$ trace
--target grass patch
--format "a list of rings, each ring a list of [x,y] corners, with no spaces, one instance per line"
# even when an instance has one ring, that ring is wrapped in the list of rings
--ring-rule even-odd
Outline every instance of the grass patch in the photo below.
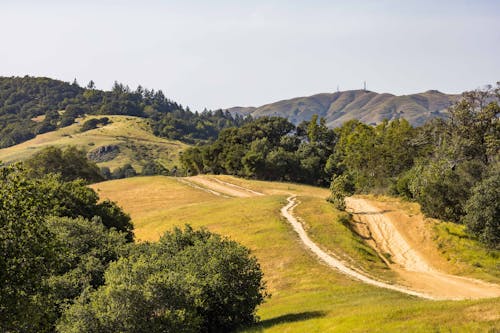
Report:
[[[435,240],[440,251],[445,256],[453,263],[461,267],[461,273],[492,281],[498,283],[500,282],[500,250],[488,249],[483,245],[468,235],[465,230],[465,226],[449,222],[435,222],[433,228],[435,235]]]
[[[295,209],[295,213],[301,218],[310,237],[328,251],[353,265],[370,274],[390,280],[394,280],[395,276],[387,267],[374,250],[364,242],[362,238],[352,231],[350,227],[350,215],[335,209],[333,205],[327,202],[324,198],[301,196],[298,198],[301,203]]]

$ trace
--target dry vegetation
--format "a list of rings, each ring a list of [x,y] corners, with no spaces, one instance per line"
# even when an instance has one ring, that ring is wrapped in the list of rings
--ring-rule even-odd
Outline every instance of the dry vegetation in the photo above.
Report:
[[[227,236],[251,248],[261,263],[272,298],[259,309],[262,322],[247,331],[292,332],[381,332],[394,331],[417,332],[440,331],[480,332],[493,331],[500,328],[498,299],[472,301],[446,302],[429,301],[369,286],[352,280],[328,268],[302,247],[296,235],[279,214],[288,193],[296,193],[303,204],[295,211],[307,224],[311,236],[325,248],[364,261],[364,267],[381,270],[380,264],[349,230],[341,221],[342,214],[323,203],[328,194],[327,190],[301,185],[244,180],[227,176],[217,176],[222,180],[263,192],[269,195],[246,198],[223,198],[194,188],[167,177],[144,177],[113,181],[92,185],[99,191],[101,198],[109,198],[116,201],[131,214],[135,224],[137,239],[155,241],[164,230],[187,223],[195,227],[205,226],[210,230]]]
[[[0,150],[0,161],[9,162],[24,160],[45,147],[50,146],[64,147],[70,145],[75,145],[85,150],[89,151],[101,146],[112,145],[117,145],[120,150],[118,156],[109,161],[97,164],[101,166],[107,166],[112,170],[127,163],[131,164],[136,170],[140,171],[145,163],[151,159],[158,160],[169,169],[175,165],[179,165],[179,153],[186,148],[186,144],[176,141],[160,138],[153,135],[145,119],[129,116],[106,116],[112,121],[109,125],[80,133],[81,125],[87,120],[93,118],[100,118],[104,116],[89,116],[79,120],[79,122],[67,127],[39,135],[33,139],[11,147]]]

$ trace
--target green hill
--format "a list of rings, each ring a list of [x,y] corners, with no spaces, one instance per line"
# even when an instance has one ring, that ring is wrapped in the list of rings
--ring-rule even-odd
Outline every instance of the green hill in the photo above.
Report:
[[[0,77],[0,148],[12,146],[34,138],[35,136],[69,126],[79,118],[85,115],[118,115],[135,116],[148,119],[155,135],[169,139],[178,140],[189,143],[203,142],[215,138],[223,128],[237,126],[244,122],[243,118],[235,116],[221,110],[197,112],[191,112],[189,108],[168,99],[161,90],[149,90],[139,86],[134,90],[116,81],[111,91],[97,90],[91,80],[86,88],[80,87],[76,81],[71,84],[66,82],[42,77]]]
[[[109,125],[86,131],[81,133],[81,127],[86,120],[94,118],[100,118],[104,116],[88,116],[84,118],[79,118],[76,124],[39,135],[32,139],[11,147],[0,149],[0,160],[7,163],[18,161],[28,158],[45,147],[50,146],[62,147],[72,145],[78,146],[88,152],[90,157],[100,166],[107,166],[112,170],[127,163],[131,164],[139,172],[148,161],[154,160],[159,162],[168,169],[179,164],[179,153],[189,145],[181,142],[158,137],[154,135],[146,119],[132,116],[107,116],[110,120]]]
[[[228,109],[232,113],[243,115],[251,115],[255,117],[268,116],[281,116],[296,124],[309,119],[315,114],[325,118],[328,127],[338,127],[348,120],[357,119],[368,124],[378,124],[385,119],[389,120],[403,118],[407,120],[414,126],[420,126],[430,119],[435,118],[443,118],[447,116],[447,108],[458,99],[459,95],[449,95],[433,90],[417,94],[398,96],[385,93],[381,94],[369,91],[359,90],[330,93],[324,93],[306,97],[300,97],[268,104],[258,107],[236,107]]]

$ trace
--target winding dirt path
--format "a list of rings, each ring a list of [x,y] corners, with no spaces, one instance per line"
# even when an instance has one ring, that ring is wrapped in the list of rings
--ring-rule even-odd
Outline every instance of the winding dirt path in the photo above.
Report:
[[[380,281],[366,275],[352,267],[347,263],[323,250],[309,238],[301,222],[293,215],[293,210],[299,203],[293,194],[287,198],[288,203],[281,208],[281,213],[291,225],[305,247],[313,253],[330,267],[359,281],[378,287],[388,289],[431,300],[455,300],[500,297],[500,286],[469,278],[461,277],[444,273],[434,268],[424,256],[415,249],[416,245],[408,241],[403,234],[398,231],[397,222],[382,209],[376,207],[364,199],[351,197],[346,199],[347,206],[358,225],[358,231],[365,236],[372,247],[374,247],[390,268],[397,272],[401,279],[401,285]],[[195,176],[177,179],[182,183],[217,196],[226,198],[237,197],[242,198],[260,196],[265,194],[212,177]]]
[[[299,236],[300,239],[303,244],[329,266],[355,279],[368,284],[382,288],[398,291],[407,294],[423,298],[436,300],[440,298],[421,292],[409,289],[402,286],[394,285],[379,281],[364,275],[353,269],[345,263],[322,250],[319,246],[310,239],[302,225],[293,214],[293,210],[298,204],[296,197],[292,195],[293,196],[288,197],[288,204],[281,209],[281,213],[288,221]]]
[[[500,286],[475,279],[448,274],[438,270],[432,265],[431,260],[418,250],[419,244],[413,243],[397,228],[408,227],[403,225],[404,221],[402,217],[398,219],[389,211],[378,208],[365,199],[351,197],[346,199],[347,208],[353,215],[354,220],[359,224],[358,229],[366,238],[370,238],[368,241],[391,268],[398,273],[403,284],[408,285],[411,289],[431,295],[435,298],[456,300],[463,299],[474,299],[494,297],[500,297]],[[421,224],[425,223],[422,218]]]

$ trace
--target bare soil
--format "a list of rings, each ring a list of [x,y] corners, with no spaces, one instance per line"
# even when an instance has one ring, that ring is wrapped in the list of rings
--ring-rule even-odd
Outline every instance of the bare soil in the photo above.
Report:
[[[388,206],[383,203],[362,198],[352,197],[346,199],[347,208],[353,215],[355,222],[355,228],[380,255],[391,269],[398,273],[400,278],[397,284],[382,281],[357,270],[348,263],[325,251],[310,239],[299,220],[293,215],[293,210],[299,203],[292,193],[287,199],[288,203],[281,209],[281,213],[291,225],[299,237],[304,246],[329,266],[355,279],[371,285],[396,291],[423,298],[437,300],[455,300],[500,297],[500,286],[475,279],[457,276],[448,273],[449,269],[434,247],[426,228],[423,216],[418,214],[410,216],[399,210]],[[218,179],[204,176],[196,176],[179,179],[179,181],[196,188],[225,198],[234,197],[244,198],[265,195],[259,192]]]
[[[397,272],[400,277],[400,283],[414,290],[428,294],[440,299],[474,299],[500,296],[500,286],[475,279],[448,274],[448,267],[435,249],[425,226],[425,218],[420,214],[410,216],[400,211],[395,210],[386,204],[362,198],[351,197],[346,199],[347,208],[353,215],[355,222],[355,226],[358,231],[379,254],[393,270]]]

